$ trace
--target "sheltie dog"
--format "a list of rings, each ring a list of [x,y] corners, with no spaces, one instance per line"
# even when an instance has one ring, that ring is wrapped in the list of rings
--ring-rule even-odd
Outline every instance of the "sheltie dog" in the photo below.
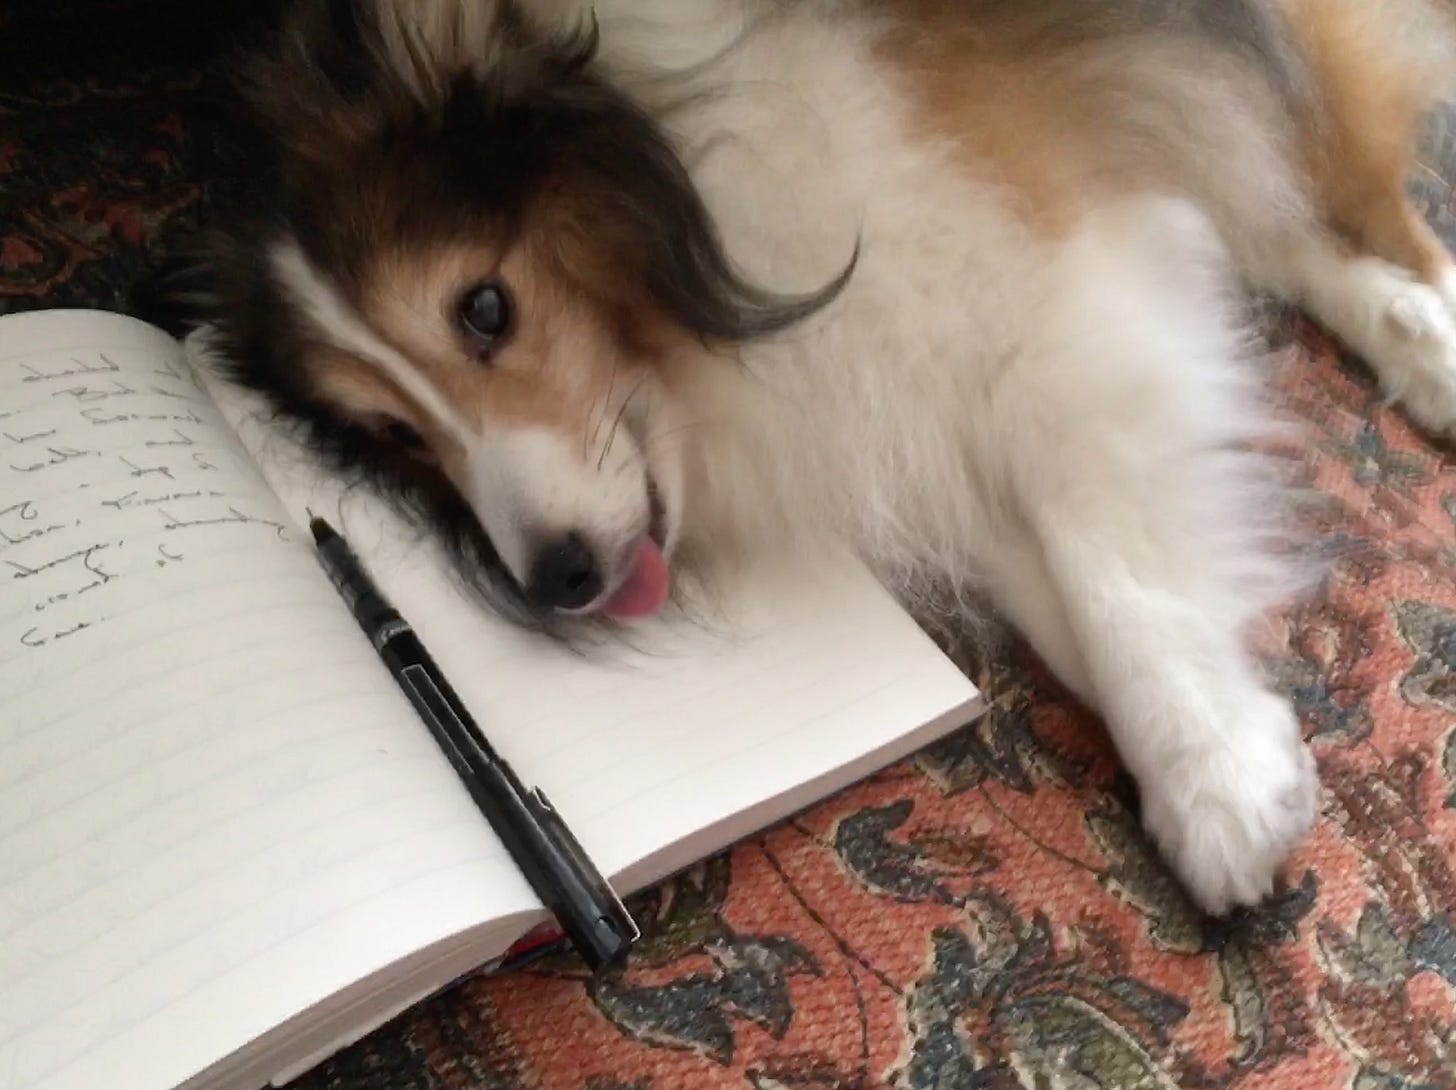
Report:
[[[1453,75],[1449,8],[1414,0],[568,0],[301,0],[280,35],[245,68],[244,89],[278,157],[263,215],[225,224],[201,265],[211,285],[182,318],[214,326],[235,379],[264,393],[342,472],[365,475],[453,546],[463,573],[517,619],[547,627],[654,614],[677,584],[729,561],[851,548],[921,617],[958,620],[983,600],[1020,630],[1069,689],[1101,713],[1140,791],[1146,827],[1197,902],[1214,914],[1261,900],[1317,810],[1318,778],[1289,705],[1267,689],[1245,644],[1251,624],[1299,583],[1284,540],[1278,477],[1255,451],[1277,422],[1262,403],[1241,292],[1247,287],[1300,305],[1368,362],[1391,397],[1432,431],[1456,432],[1456,265],[1404,196],[1420,119]]]

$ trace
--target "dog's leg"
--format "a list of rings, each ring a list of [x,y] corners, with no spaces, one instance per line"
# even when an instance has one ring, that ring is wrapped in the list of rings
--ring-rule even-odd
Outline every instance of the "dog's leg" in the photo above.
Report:
[[[1140,786],[1144,824],[1195,899],[1212,914],[1259,902],[1270,890],[1279,867],[1311,825],[1318,795],[1317,776],[1289,704],[1266,689],[1236,630],[1230,630],[1211,606],[1220,589],[1191,571],[1201,549],[1182,551],[1180,540],[1208,528],[1167,518],[1162,504],[1171,497],[1147,489],[1135,466],[1102,456],[1069,466],[1069,483],[1085,472],[1097,503],[1045,504],[1034,515],[1057,589],[1062,594],[1072,632],[1081,646],[1101,710],[1126,766]]]
[[[1401,11],[1326,0],[1284,0],[1319,94],[1298,122],[1309,221],[1284,223],[1277,208],[1249,197],[1225,222],[1233,246],[1243,269],[1253,283],[1300,305],[1369,363],[1392,398],[1401,401],[1415,420],[1438,433],[1456,434],[1456,267],[1448,250],[1410,201],[1406,187],[1415,169],[1423,115],[1450,86],[1450,23],[1421,4],[1394,6]]]
[[[985,455],[1003,466],[1015,499],[1016,524],[1029,532],[1047,576],[995,588],[1012,617],[1043,619],[1026,632],[1049,659],[1064,658],[1057,641],[1074,640],[1087,687],[1141,793],[1144,823],[1199,904],[1214,913],[1257,901],[1271,889],[1278,867],[1311,825],[1317,798],[1317,778],[1290,706],[1267,689],[1243,642],[1247,625],[1274,599],[1278,570],[1257,530],[1271,493],[1259,462],[1238,450],[1260,417],[1220,288],[1222,266],[1206,222],[1186,208],[1153,202],[1072,246],[1022,355],[994,392],[994,419],[1009,422]],[[1004,571],[1008,562],[997,556],[988,569]],[[1037,598],[1055,595],[1055,611]]]
[[[1445,245],[1406,194],[1404,167],[1408,160],[1396,160],[1394,175],[1388,184],[1378,189],[1367,190],[1359,208],[1358,218],[1347,233],[1358,240],[1358,247],[1371,255],[1413,272],[1418,280],[1433,285],[1456,316],[1456,265]]]
[[[1328,234],[1313,230],[1276,249],[1252,278],[1257,284],[1299,305],[1368,363],[1391,398],[1400,402],[1415,421],[1434,432],[1456,437],[1456,276],[1449,267],[1439,274],[1437,284],[1424,281],[1413,272],[1376,256],[1354,254]]]
[[[1047,666],[1070,692],[1085,703],[1094,704],[1096,699],[1085,659],[1073,633],[1063,600],[1053,580],[1037,538],[1027,535],[1014,544],[1009,543],[994,557],[985,574],[995,606],[1029,642]]]

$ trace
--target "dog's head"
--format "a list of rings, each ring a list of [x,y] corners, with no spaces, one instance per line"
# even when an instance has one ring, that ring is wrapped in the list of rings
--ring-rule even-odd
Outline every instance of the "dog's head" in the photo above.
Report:
[[[363,471],[446,535],[475,584],[500,591],[537,620],[576,614],[628,617],[656,610],[668,589],[667,565],[685,516],[685,456],[692,426],[674,389],[683,367],[706,366],[703,345],[728,345],[781,330],[817,310],[838,292],[844,277],[808,296],[779,296],[747,282],[732,267],[690,177],[659,125],[595,70],[595,33],[555,34],[534,26],[511,0],[376,0],[366,3],[304,2],[277,43],[248,66],[248,95],[278,151],[281,192],[266,218],[229,230],[216,255],[220,288],[213,320],[236,375],[307,426],[315,444],[346,471]]]

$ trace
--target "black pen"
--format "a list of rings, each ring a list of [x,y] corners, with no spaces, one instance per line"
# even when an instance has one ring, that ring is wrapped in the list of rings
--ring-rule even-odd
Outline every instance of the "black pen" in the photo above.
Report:
[[[620,962],[640,935],[634,920],[538,787],[528,791],[507,763],[495,752],[416,635],[373,582],[342,536],[324,521],[315,517],[310,523],[322,565],[375,648],[435,738],[477,804],[544,905],[551,911],[571,942],[593,972]]]

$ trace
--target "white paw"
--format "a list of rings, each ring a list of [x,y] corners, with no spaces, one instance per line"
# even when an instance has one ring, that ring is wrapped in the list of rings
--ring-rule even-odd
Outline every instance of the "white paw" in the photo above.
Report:
[[[1287,704],[1270,694],[1260,693],[1253,706],[1245,709],[1239,727],[1222,734],[1206,734],[1185,758],[1141,786],[1144,825],[1195,901],[1211,915],[1222,915],[1234,907],[1256,905],[1271,892],[1279,869],[1311,827],[1318,808],[1319,784],[1313,759],[1300,739],[1297,723]]]
[[[1415,422],[1434,432],[1456,435],[1456,314],[1442,292],[1426,284],[1413,282],[1401,286],[1391,297],[1382,321],[1366,354],[1390,395],[1401,403]],[[1456,294],[1456,284],[1450,294]]]
[[[1449,340],[1456,332],[1456,316],[1453,316],[1441,294],[1423,284],[1412,283],[1393,297],[1386,313],[1399,334],[1410,340]]]

